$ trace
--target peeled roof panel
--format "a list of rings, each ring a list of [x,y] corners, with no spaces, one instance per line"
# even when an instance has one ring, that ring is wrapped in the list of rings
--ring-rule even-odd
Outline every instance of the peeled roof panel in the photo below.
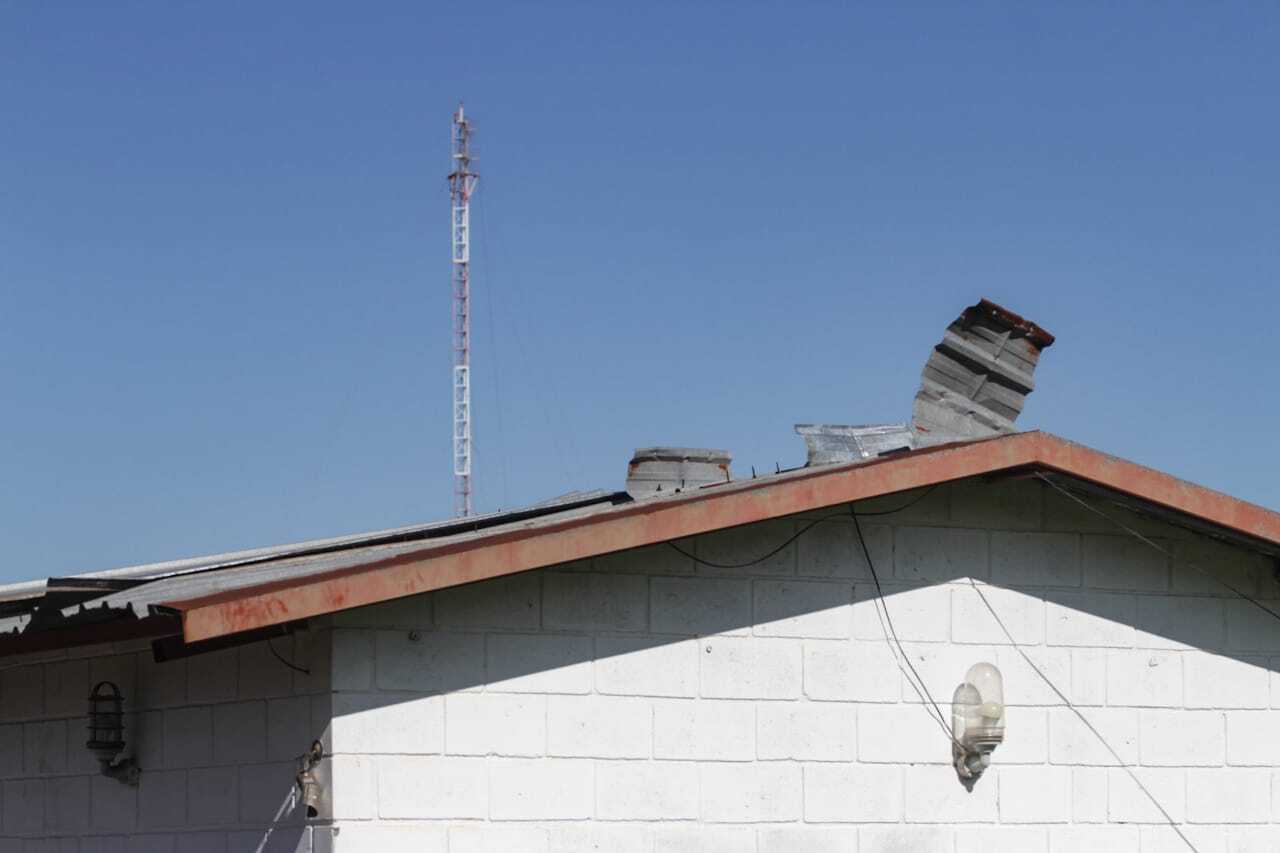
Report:
[[[922,372],[922,382],[913,406],[913,426],[926,444],[931,435],[940,440],[986,437],[1014,431],[1014,423],[1034,385],[1033,375],[1041,350],[1054,341],[1042,328],[985,299],[968,308],[948,326],[940,343],[933,350]]]

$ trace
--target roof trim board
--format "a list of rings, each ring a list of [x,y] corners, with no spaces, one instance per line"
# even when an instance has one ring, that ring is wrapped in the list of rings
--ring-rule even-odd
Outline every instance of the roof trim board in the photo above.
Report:
[[[1270,546],[1280,546],[1280,514],[1043,432],[1027,432],[968,442],[938,446],[847,465],[807,468],[773,477],[728,483],[681,494],[619,505],[600,512],[564,519],[553,518],[458,541],[434,544],[330,572],[280,580],[165,604],[181,613],[184,640],[190,643],[487,579],[971,477],[1025,469],[1060,473],[1158,506]]]

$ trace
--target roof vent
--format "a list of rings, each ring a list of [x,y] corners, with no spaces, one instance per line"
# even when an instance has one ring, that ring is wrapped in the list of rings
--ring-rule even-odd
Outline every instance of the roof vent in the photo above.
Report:
[[[1014,431],[1014,423],[1034,387],[1033,376],[1041,351],[1051,345],[1055,338],[1039,326],[985,299],[967,308],[948,328],[926,363],[913,408],[913,425],[917,446],[996,435]]]
[[[731,481],[731,456],[728,451],[712,449],[672,447],[637,448],[628,467],[626,491],[634,498],[650,497],[698,488],[703,486]]]

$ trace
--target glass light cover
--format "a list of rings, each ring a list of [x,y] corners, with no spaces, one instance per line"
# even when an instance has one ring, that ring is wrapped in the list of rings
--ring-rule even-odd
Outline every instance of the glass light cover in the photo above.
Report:
[[[981,697],[977,689],[971,683],[965,682],[958,686],[953,694],[952,715],[953,738],[964,743],[970,724],[978,722]]]
[[[1003,735],[1005,712],[1002,677],[1000,671],[990,663],[982,662],[971,667],[966,676],[966,683],[974,688],[978,694],[979,704],[967,721],[966,731],[970,737],[984,740],[1001,739]]]

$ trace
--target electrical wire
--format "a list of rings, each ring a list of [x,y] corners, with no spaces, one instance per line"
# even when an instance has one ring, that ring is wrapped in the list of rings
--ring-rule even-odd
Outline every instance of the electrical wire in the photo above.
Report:
[[[268,637],[266,642],[269,649],[275,658],[281,663],[290,669],[309,676],[311,674],[310,669],[291,662],[284,658],[274,647],[271,637]]]
[[[1228,583],[1217,575],[1187,560],[1178,560],[1174,554],[1138,531],[1096,508],[1058,484],[1042,473],[1037,472],[1036,476],[1050,486],[1087,510],[1105,519],[1162,554],[1172,561],[1191,567],[1254,606],[1276,619],[1280,621],[1280,614],[1260,602],[1248,594]]]
[[[1133,769],[1122,760],[1118,753],[1092,723],[1088,719],[1035,663],[1022,647],[1014,639],[1012,634],[975,581],[970,577],[968,581],[996,622],[1009,642],[1031,668],[1057,696],[1080,720],[1107,750],[1119,766],[1124,770],[1160,813],[1168,824],[1193,853],[1199,852],[1169,813],[1142,782]]]
[[[901,506],[889,510],[866,512],[856,512],[857,517],[875,517],[891,515],[901,512],[917,504],[927,497],[942,485],[942,483],[935,483],[924,490],[918,495],[909,500]]]
[[[912,663],[898,636],[887,607],[880,581],[858,520],[859,516],[878,517],[899,513],[915,505],[930,495],[940,484],[934,484],[898,507],[888,510],[859,513],[854,509],[854,504],[849,504],[849,515],[840,514],[821,517],[810,521],[776,547],[761,556],[738,563],[725,563],[701,558],[672,542],[666,542],[675,551],[701,565],[722,569],[745,568],[762,563],[781,552],[816,526],[825,522],[851,520],[864,556],[875,583],[877,595],[874,604],[885,638],[897,666],[920,700],[926,713],[940,728],[950,742],[959,746],[938,703],[934,700],[923,679]]]
[[[850,514],[864,557],[876,587],[876,598],[874,603],[884,637],[902,674],[920,699],[926,712],[939,726],[949,741],[958,747],[964,748],[956,739],[941,709],[930,693],[924,680],[911,662],[908,654],[903,647],[889,613],[882,586],[858,519],[858,514],[851,504]]]
[[[834,514],[813,520],[775,548],[760,557],[739,563],[722,563],[701,558],[671,542],[666,543],[677,552],[699,564],[714,568],[727,569],[745,568],[762,563],[775,556],[800,538],[818,524],[835,521],[844,521],[848,517],[843,514]],[[861,516],[883,516],[899,513],[917,504],[935,490],[941,484],[936,484],[902,505],[890,510],[860,513]]]
[[[751,560],[739,563],[722,563],[701,558],[675,544],[672,540],[665,543],[679,553],[698,564],[714,568],[725,569],[745,568],[762,563],[775,556],[797,540],[814,527],[824,522],[843,517],[833,515],[812,520],[792,536],[788,538],[779,545],[762,556]]]
[[[738,563],[725,563],[703,559],[671,542],[667,543],[673,550],[701,565],[723,569],[745,568],[762,563],[781,552],[819,524],[832,521],[851,520],[876,588],[877,595],[874,604],[886,642],[900,671],[920,700],[926,713],[940,728],[949,741],[959,746],[938,703],[934,700],[923,679],[912,663],[898,636],[884,598],[883,590],[858,519],[859,515],[880,517],[899,513],[919,503],[942,484],[935,484],[898,507],[888,510],[860,513],[856,512],[853,504],[849,504],[849,515],[831,515],[812,520],[793,535],[760,557]]]

